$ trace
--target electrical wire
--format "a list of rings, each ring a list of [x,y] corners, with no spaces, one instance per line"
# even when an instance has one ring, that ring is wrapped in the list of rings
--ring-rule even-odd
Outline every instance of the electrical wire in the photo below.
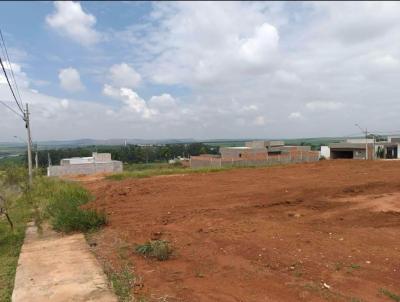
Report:
[[[18,95],[21,107],[23,108],[23,104],[24,106],[22,99],[15,77],[11,62],[7,49],[4,38],[2,34],[2,32],[0,29],[0,35],[3,47],[5,51],[7,62],[8,60],[9,67],[11,71],[12,78],[14,82],[14,85]]]
[[[23,115],[22,115],[18,112],[15,110],[10,106],[6,103],[1,100],[0,101],[1,105],[2,104],[18,116],[24,120],[25,120]]]
[[[18,102],[14,92],[11,85],[6,71],[2,60],[1,59],[0,57],[0,64],[2,68],[8,84],[13,96],[15,101],[21,112],[21,113],[25,113],[24,112],[21,106]]]

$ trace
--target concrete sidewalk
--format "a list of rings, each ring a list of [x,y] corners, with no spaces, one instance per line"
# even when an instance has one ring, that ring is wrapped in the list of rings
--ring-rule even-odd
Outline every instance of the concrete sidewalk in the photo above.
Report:
[[[31,225],[27,227],[26,236],[19,258],[12,300],[14,302],[42,302],[51,301],[55,302],[74,301],[87,301],[116,302],[117,298],[109,288],[107,279],[95,257],[89,250],[83,234],[66,235],[64,236],[53,231],[47,228],[39,235],[35,226]]]

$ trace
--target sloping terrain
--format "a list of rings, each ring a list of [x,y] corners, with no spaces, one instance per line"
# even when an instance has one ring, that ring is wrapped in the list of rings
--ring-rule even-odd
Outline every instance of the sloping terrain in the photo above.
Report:
[[[110,224],[91,239],[97,244],[93,249],[99,259],[116,267],[128,262],[136,276],[133,291],[138,295],[144,295],[151,301],[209,301],[393,301],[388,296],[400,293],[400,162],[330,161],[255,169],[241,169],[216,173],[169,176],[119,181],[97,180],[84,184],[97,198],[90,206],[104,210],[109,214]],[[170,260],[162,262],[146,259],[134,253],[135,244],[158,238],[168,240],[174,250]]]

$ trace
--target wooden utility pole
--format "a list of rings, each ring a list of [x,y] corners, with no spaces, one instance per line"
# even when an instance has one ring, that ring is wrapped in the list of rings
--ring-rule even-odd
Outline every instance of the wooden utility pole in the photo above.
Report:
[[[28,157],[28,164],[29,182],[30,187],[32,184],[32,153],[31,136],[30,125],[29,112],[28,103],[26,103],[26,109],[24,113],[24,120],[26,124],[27,133],[27,137]]]
[[[368,160],[368,142],[367,140],[368,136],[368,132],[367,128],[363,129],[362,128],[359,124],[355,124],[355,126],[357,126],[361,131],[365,133],[365,160]]]
[[[365,137],[366,151],[366,160],[368,160],[368,140],[367,142],[368,136],[368,132],[366,127],[365,132]]]
[[[36,142],[35,147],[35,168],[37,174],[37,172],[39,167],[38,162],[38,146]]]
[[[35,154],[35,169],[38,170],[38,152],[36,149]]]

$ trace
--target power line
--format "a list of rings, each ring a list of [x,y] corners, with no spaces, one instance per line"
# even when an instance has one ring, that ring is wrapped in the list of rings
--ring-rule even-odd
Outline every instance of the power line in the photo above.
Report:
[[[8,61],[12,75],[12,77],[15,83],[15,87],[20,98],[21,104],[19,103],[11,84],[5,68],[2,60],[0,55],[0,64],[7,81],[9,87],[11,91],[15,101],[20,111],[20,114],[5,103],[5,102],[1,101],[1,105],[2,104],[23,119],[27,132],[27,138],[28,160],[28,166],[29,184],[29,188],[32,184],[32,180],[33,176],[32,169],[32,142],[30,128],[30,115],[28,105],[28,103],[25,103],[26,108],[27,109],[23,110],[23,103],[19,91],[8,54],[4,41],[4,39],[0,31],[2,43],[4,47],[6,53],[6,57]]]
[[[0,56],[0,64],[2,68],[8,84],[13,96],[15,101],[21,112],[21,113],[25,113],[24,112],[21,106],[18,102],[14,92],[11,85],[7,74],[2,60]]]
[[[5,46],[4,41],[2,38],[2,33],[0,29],[0,43],[1,53],[0,58],[2,55],[3,60],[4,60],[3,62],[7,71],[7,67],[9,72],[12,68],[11,63],[9,59],[7,59],[7,55]],[[14,90],[15,90],[15,82],[13,82],[11,83]],[[22,105],[21,107],[23,107]]]
[[[24,120],[24,116],[23,116],[19,113],[16,111],[11,107],[1,100],[0,101],[1,105],[2,104],[14,113],[20,117]]]
[[[14,83],[19,99],[21,107],[23,107],[23,103],[21,95],[15,77],[12,66],[11,61],[9,57],[7,49],[4,38],[2,34],[2,32],[0,29],[0,35],[1,39],[5,52],[6,56],[11,72],[11,73]]]

